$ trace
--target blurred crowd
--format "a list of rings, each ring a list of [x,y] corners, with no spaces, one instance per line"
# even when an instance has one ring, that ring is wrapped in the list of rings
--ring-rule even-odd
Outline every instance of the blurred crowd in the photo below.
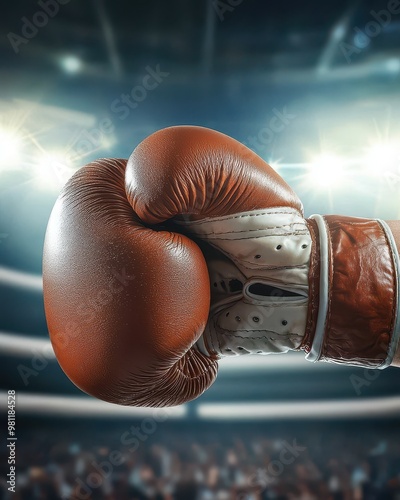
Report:
[[[279,432],[248,427],[242,429],[226,427],[210,432],[211,425],[201,428],[180,429],[176,427],[158,428],[145,432],[138,422],[137,426],[130,425],[120,431],[110,430],[95,431],[89,425],[86,432],[81,430],[66,433],[61,430],[32,431],[18,441],[17,460],[17,492],[13,494],[7,493],[5,456],[1,456],[1,475],[0,500],[84,499],[105,500],[318,500],[400,500],[400,430],[372,432],[368,430],[354,432],[345,428],[333,430],[328,427],[305,432],[300,426],[290,425]]]

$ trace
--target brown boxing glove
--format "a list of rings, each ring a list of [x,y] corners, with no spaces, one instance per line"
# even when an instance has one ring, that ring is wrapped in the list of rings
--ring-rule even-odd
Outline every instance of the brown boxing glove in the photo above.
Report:
[[[248,186],[244,195],[241,189],[244,181],[258,173],[250,162],[242,163],[240,176],[227,175],[225,167],[231,157],[231,150],[223,151],[218,167],[213,166],[212,172],[199,169],[199,179],[206,180],[207,192],[200,182],[187,186],[187,174],[191,167],[184,161],[200,155],[198,143],[192,129],[173,128],[162,131],[148,138],[132,155],[127,168],[128,195],[139,216],[147,223],[154,223],[181,214],[186,214],[185,220],[178,221],[189,234],[218,249],[220,253],[206,252],[211,284],[211,304],[209,322],[197,346],[202,353],[220,357],[245,354],[265,354],[300,349],[306,350],[308,361],[326,361],[372,368],[384,368],[393,363],[398,346],[400,330],[399,295],[399,256],[395,236],[385,221],[338,216],[314,216],[307,221],[303,219],[300,203],[276,199],[276,187],[269,183],[261,203]],[[209,148],[219,151],[212,141],[216,133],[197,129],[199,137],[206,135]],[[177,154],[171,144],[180,144],[178,162],[169,161],[170,154]],[[167,162],[161,169],[152,169],[150,165],[160,163],[159,150]],[[161,139],[162,146],[158,150],[153,144]],[[193,210],[193,199],[199,204]]]
[[[54,207],[47,229],[44,251],[43,270],[45,310],[51,339],[59,363],[70,379],[85,392],[107,401],[127,405],[154,406],[176,405],[197,397],[213,383],[217,373],[217,356],[200,353],[195,344],[207,326],[210,304],[210,285],[206,261],[198,246],[185,235],[163,228],[158,224],[180,214],[191,214],[195,217],[214,217],[270,206],[287,206],[301,214],[301,203],[282,179],[259,157],[236,141],[220,133],[197,127],[173,127],[153,134],[137,147],[127,164],[126,160],[105,159],[94,162],[79,170],[65,186]]]
[[[268,354],[303,349],[311,361],[323,360],[368,367],[385,367],[393,362],[399,339],[399,257],[391,225],[382,221],[333,216],[304,219],[300,200],[272,168],[250,150],[231,138],[209,129],[185,126],[168,128],[151,135],[137,147],[128,160],[101,160],[82,168],[67,184],[52,213],[45,240],[44,275],[45,305],[50,334],[57,357],[66,374],[83,390],[102,399],[122,404],[159,406],[179,404],[196,397],[209,387],[216,377],[218,358],[241,354]]]

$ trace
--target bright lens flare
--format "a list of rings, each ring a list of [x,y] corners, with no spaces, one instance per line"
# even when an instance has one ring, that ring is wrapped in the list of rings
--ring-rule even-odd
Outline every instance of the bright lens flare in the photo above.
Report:
[[[64,71],[71,74],[76,73],[81,69],[82,65],[82,61],[78,58],[74,56],[70,55],[72,56],[67,56],[63,58],[60,60],[60,64]]]
[[[342,160],[334,155],[325,154],[316,158],[309,166],[309,172],[308,176],[310,181],[314,184],[323,187],[333,187],[340,184],[344,177],[344,165]]]
[[[61,153],[44,153],[38,157],[34,165],[34,173],[36,182],[39,187],[50,189],[60,189],[74,173],[71,163],[65,154]]]
[[[0,166],[3,168],[11,167],[18,163],[20,159],[20,153],[22,145],[22,142],[15,132],[10,131],[2,129],[0,129]]]
[[[381,144],[376,144],[369,149],[365,157],[365,165],[371,175],[381,176],[383,172],[396,171],[400,164],[400,148],[394,144],[388,143],[379,143]]]
[[[281,166],[278,160],[269,160],[271,161],[267,161],[267,162],[275,171],[279,172]]]

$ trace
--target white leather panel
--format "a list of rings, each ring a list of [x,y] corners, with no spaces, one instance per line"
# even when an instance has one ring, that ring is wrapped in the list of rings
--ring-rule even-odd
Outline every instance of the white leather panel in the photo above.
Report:
[[[228,258],[208,261],[212,301],[208,325],[198,349],[223,356],[250,354],[264,354],[285,352],[299,347],[305,333],[308,304],[308,273],[312,241],[305,221],[297,211],[290,208],[283,207],[243,213],[229,216],[192,222],[183,222],[189,231],[220,250]]]

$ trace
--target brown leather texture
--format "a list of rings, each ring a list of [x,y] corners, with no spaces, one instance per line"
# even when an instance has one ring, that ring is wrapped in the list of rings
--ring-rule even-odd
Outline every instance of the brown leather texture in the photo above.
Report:
[[[358,218],[331,215],[323,217],[328,228],[329,246],[329,299],[327,320],[321,360],[350,364],[374,368],[379,366],[385,361],[394,327],[396,311],[396,275],[392,252],[384,230],[378,221]]]
[[[129,160],[103,159],[90,164],[78,171],[66,185],[53,210],[46,234],[43,267],[45,310],[52,343],[61,367],[75,384],[88,393],[104,400],[125,405],[146,406],[176,405],[197,397],[213,383],[217,373],[217,358],[203,355],[193,346],[203,332],[207,321],[210,303],[210,287],[207,267],[203,254],[194,241],[185,236],[173,221],[174,217],[204,218],[275,206],[290,206],[302,212],[302,205],[292,190],[263,160],[243,145],[223,134],[205,128],[181,126],[162,130],[145,139],[135,150]]]
[[[44,248],[43,275],[45,310],[51,339],[58,361],[69,378],[84,391],[103,400],[124,405],[147,406],[177,405],[197,397],[213,383],[217,373],[217,361],[200,353],[192,346],[203,332],[209,312],[210,290],[207,268],[202,252],[194,242],[185,236],[155,227],[145,227],[127,200],[125,189],[126,160],[104,159],[92,163],[79,170],[69,181],[58,198],[48,225]],[[163,163],[153,165],[153,169],[162,169]]]
[[[253,210],[280,206],[296,208],[302,214],[302,205],[296,194],[268,164],[252,151],[234,139],[216,131],[201,127],[187,126],[178,126],[161,130],[146,138],[135,150],[129,158],[126,173],[127,196],[132,206],[141,219],[147,223],[158,223],[178,215],[185,214],[193,220],[209,217],[223,216]]]

